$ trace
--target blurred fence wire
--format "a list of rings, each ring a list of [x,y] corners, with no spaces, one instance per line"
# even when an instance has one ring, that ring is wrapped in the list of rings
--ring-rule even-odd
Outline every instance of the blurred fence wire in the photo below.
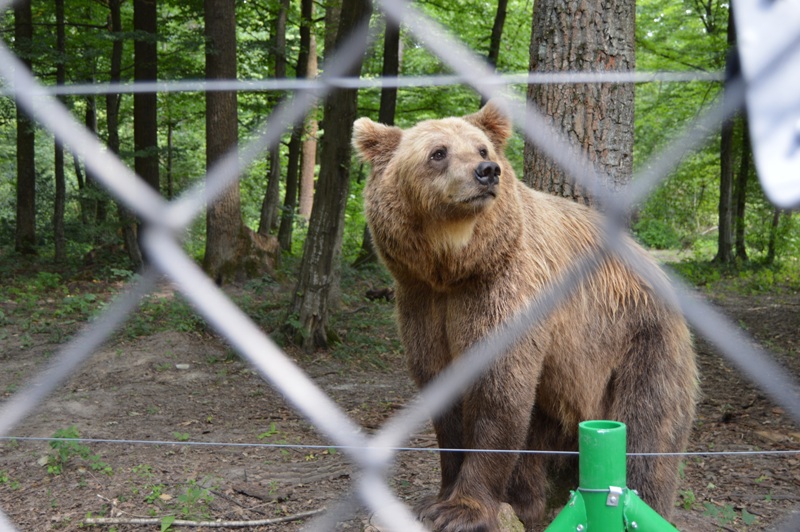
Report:
[[[559,282],[546,288],[521,312],[467,352],[376,433],[370,437],[241,311],[183,250],[179,236],[214,197],[239,178],[238,171],[271,146],[334,88],[392,86],[405,88],[467,83],[484,97],[501,99],[520,129],[589,191],[604,194],[595,184],[602,181],[585,158],[560,140],[540,112],[514,93],[513,85],[538,83],[635,82],[661,81],[720,80],[719,74],[653,73],[570,73],[500,76],[449,33],[404,0],[375,0],[387,19],[404,27],[455,73],[445,76],[367,80],[344,78],[344,73],[365,50],[352,38],[327,59],[323,76],[311,81],[283,80],[212,82],[201,81],[111,85],[41,86],[8,47],[0,42],[0,77],[4,82],[2,94],[11,97],[87,165],[103,186],[143,221],[142,243],[153,263],[137,282],[130,285],[86,330],[60,349],[47,369],[0,407],[0,437],[6,436],[81,365],[135,310],[140,299],[153,290],[160,275],[168,277],[194,307],[245,359],[334,445],[344,450],[356,469],[351,492],[310,524],[310,530],[332,530],[337,521],[348,518],[364,503],[380,520],[398,531],[422,530],[409,509],[390,491],[386,473],[408,437],[428,419],[444,409],[532,324],[542,319],[610,254],[615,254],[642,275],[648,275],[633,256],[616,243],[614,217],[640,201],[673,170],[684,154],[702,145],[710,129],[716,128],[743,105],[746,91],[759,81],[736,79],[727,81],[728,97],[708,107],[679,138],[659,153],[622,193],[603,198],[610,214],[604,245],[575,263]],[[211,167],[204,181],[172,202],[158,195],[115,156],[60,103],[56,95],[112,92],[173,91],[206,91],[210,90],[292,90],[295,97],[284,100],[260,127],[261,133]],[[675,279],[671,279],[680,307],[690,324],[795,420],[800,423],[800,398],[795,384],[764,350],[751,341],[741,330]],[[7,516],[0,511],[0,529],[14,529]],[[781,61],[768,61],[769,69],[782,69]],[[0,9],[8,8],[10,0],[0,0]],[[797,39],[787,42],[796,48]],[[794,50],[777,50],[785,55]]]

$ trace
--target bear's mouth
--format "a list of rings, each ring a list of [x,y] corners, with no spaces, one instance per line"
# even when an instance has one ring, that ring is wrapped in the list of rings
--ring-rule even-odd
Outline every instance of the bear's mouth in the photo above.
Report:
[[[483,203],[494,199],[498,196],[494,189],[488,189],[480,192],[464,200],[464,203],[470,204],[477,203]]]

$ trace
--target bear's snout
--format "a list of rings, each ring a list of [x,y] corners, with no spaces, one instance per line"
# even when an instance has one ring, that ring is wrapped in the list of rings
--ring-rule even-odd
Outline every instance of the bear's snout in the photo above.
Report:
[[[501,168],[497,163],[489,161],[483,161],[478,164],[474,171],[475,177],[481,185],[495,185],[499,183],[499,177],[501,173]]]

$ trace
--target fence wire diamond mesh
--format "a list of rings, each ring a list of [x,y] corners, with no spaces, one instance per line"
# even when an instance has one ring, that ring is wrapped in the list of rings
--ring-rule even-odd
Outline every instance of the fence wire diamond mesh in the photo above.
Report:
[[[521,80],[503,78],[446,31],[407,2],[398,0],[378,0],[376,4],[390,20],[401,25],[456,73],[443,82],[469,84],[484,97],[499,99],[510,111],[516,125],[550,157],[572,174],[581,185],[601,196],[609,214],[603,246],[575,263],[562,280],[540,293],[525,309],[464,355],[371,437],[360,432],[357,424],[286,355],[215,284],[182,249],[179,235],[203,210],[206,204],[239,178],[238,172],[265,150],[280,141],[280,136],[309,112],[317,102],[338,86],[369,86],[374,83],[342,78],[344,74],[364,50],[356,32],[329,58],[323,75],[317,81],[292,85],[294,97],[283,101],[263,124],[260,135],[210,168],[204,181],[171,203],[156,193],[116,157],[55,98],[56,91],[40,85],[6,45],[0,43],[0,74],[19,105],[83,161],[105,188],[140,218],[144,225],[142,243],[152,261],[150,268],[80,334],[60,349],[49,366],[0,408],[0,436],[6,436],[73,373],[135,311],[140,299],[152,291],[161,275],[169,278],[196,309],[247,361],[333,444],[346,451],[355,468],[352,491],[308,526],[310,530],[332,530],[337,521],[348,518],[362,503],[373,510],[380,521],[399,531],[424,530],[408,508],[391,492],[386,473],[409,434],[445,408],[527,329],[543,318],[610,254],[616,255],[666,295],[669,288],[651,277],[616,237],[615,216],[643,199],[677,164],[683,154],[704,143],[709,129],[715,128],[744,104],[746,84],[739,78],[727,83],[728,98],[710,107],[687,128],[683,135],[662,151],[627,188],[610,197],[598,185],[601,177],[582,156],[561,141],[538,110],[515,97],[506,87]],[[790,415],[800,422],[800,400],[795,383],[782,371],[769,354],[754,344],[741,330],[675,279],[670,279],[679,307],[691,325]],[[530,75],[523,82],[645,81],[658,75],[584,74],[563,76]],[[15,530],[11,521],[0,510],[0,529]],[[443,83],[442,78],[411,81],[417,85]],[[136,90],[163,90],[162,83]],[[403,80],[386,79],[381,83],[402,85]],[[795,530],[798,523],[787,523],[785,530]],[[208,89],[215,85],[199,83],[193,86]],[[771,69],[781,69],[780,62],[771,62]],[[11,2],[0,1],[1,11]]]

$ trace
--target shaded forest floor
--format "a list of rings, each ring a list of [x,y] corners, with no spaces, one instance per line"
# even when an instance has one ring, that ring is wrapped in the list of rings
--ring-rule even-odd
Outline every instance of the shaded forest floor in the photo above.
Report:
[[[253,521],[281,518],[333,506],[353,483],[345,453],[323,447],[327,442],[176,297],[168,285],[146,300],[140,312],[31,416],[12,432],[18,437],[80,436],[84,438],[168,443],[81,443],[54,448],[46,442],[19,439],[0,442],[0,506],[21,530],[78,530],[88,516],[139,519],[173,516],[179,519]],[[366,289],[384,287],[385,276],[350,276],[344,280],[343,306],[335,324],[344,341],[334,350],[307,355],[290,350],[291,357],[367,432],[374,431],[413,397],[414,391],[406,372],[394,329],[390,302],[365,300]],[[800,454],[753,454],[744,456],[695,456],[685,459],[674,519],[681,530],[773,530],[799,510],[800,500]],[[0,304],[0,391],[5,401],[22,386],[122,283],[97,282],[84,272],[58,276],[40,272],[16,289],[6,289]],[[699,338],[698,343],[703,395],[689,451],[771,451],[800,449],[800,429]],[[787,371],[800,378],[800,296],[776,286],[770,291],[746,296],[723,279],[706,296],[776,355]],[[439,480],[436,453],[403,451],[390,474],[390,485],[400,499],[411,503],[435,489]],[[231,288],[230,294],[265,330],[279,330],[287,297],[287,285],[268,281]],[[338,526],[338,530],[372,530],[368,513],[362,511]],[[410,437],[409,447],[435,447],[435,440],[429,425]],[[289,521],[256,530],[300,530],[304,521]],[[101,530],[160,530],[159,525],[119,525]],[[242,444],[283,444],[289,447],[199,445],[194,442],[220,442]]]

